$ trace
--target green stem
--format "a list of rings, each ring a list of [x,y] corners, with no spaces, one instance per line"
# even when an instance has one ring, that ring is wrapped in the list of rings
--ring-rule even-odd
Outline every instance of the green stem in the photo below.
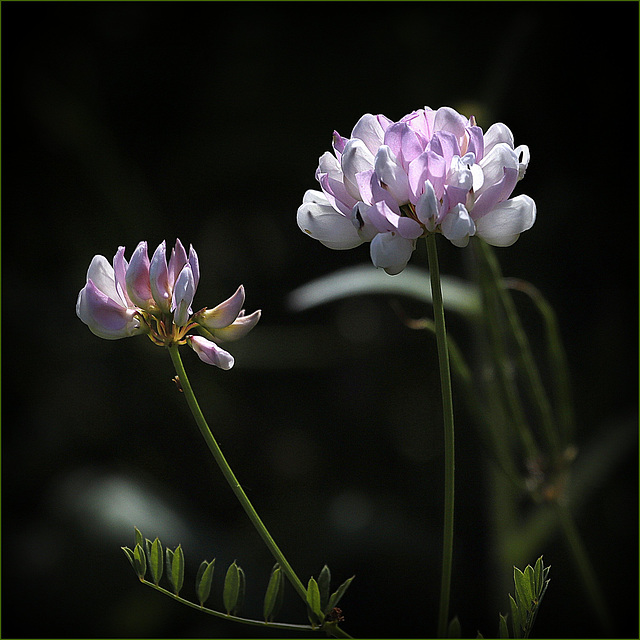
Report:
[[[564,448],[572,443],[575,431],[575,419],[569,377],[569,369],[565,352],[560,334],[557,317],[553,308],[537,288],[530,283],[516,278],[509,278],[504,281],[508,288],[518,290],[528,295],[537,307],[545,324],[548,357],[553,378],[553,386],[555,394],[556,411],[558,418],[558,426],[563,440],[562,444]]]
[[[442,396],[444,429],[444,458],[445,466],[443,547],[441,588],[438,621],[438,637],[442,638],[446,637],[448,628],[453,548],[454,512],[455,451],[454,442],[454,423],[451,378],[445,320],[435,234],[429,234],[426,238],[431,284]]]
[[[592,564],[590,560],[586,549],[572,515],[568,508],[562,504],[554,501],[554,506],[560,522],[562,530],[567,542],[567,546],[581,578],[596,615],[607,637],[612,637],[612,624],[606,603]]]
[[[495,278],[487,257],[489,250],[484,242],[479,239],[474,245],[479,247],[482,258],[479,267],[480,280],[484,306],[491,353],[502,390],[505,405],[510,415],[511,422],[515,426],[524,448],[528,459],[535,460],[539,457],[539,451],[529,425],[522,405],[505,343],[505,336],[502,326],[502,317],[500,311],[500,295],[499,290],[500,284]]]
[[[187,600],[162,587],[144,579],[140,579],[142,583],[172,598],[177,601],[190,607],[203,612],[223,619],[248,625],[296,631],[307,631],[309,632],[318,631],[311,626],[287,623],[268,622],[240,617],[213,610]]]
[[[518,355],[519,361],[528,383],[526,387],[533,403],[537,407],[540,417],[540,423],[549,446],[553,460],[556,464],[560,464],[562,453],[560,441],[549,401],[545,392],[537,366],[532,353],[528,338],[523,328],[513,300],[504,283],[499,265],[493,250],[486,243],[481,241],[479,245],[501,303],[505,311],[511,332],[515,339],[518,346]]]
[[[262,539],[303,601],[307,603],[307,593],[304,586],[266,528],[244,491],[224,456],[208,425],[206,420],[199,406],[188,378],[179,353],[178,346],[174,344],[168,348],[172,361],[180,382],[185,398],[199,429],[207,445],[229,485]]]

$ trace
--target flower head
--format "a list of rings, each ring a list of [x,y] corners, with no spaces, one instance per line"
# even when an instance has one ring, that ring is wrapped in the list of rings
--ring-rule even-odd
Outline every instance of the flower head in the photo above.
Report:
[[[259,320],[261,312],[257,311],[249,315],[244,315],[244,289],[241,285],[232,297],[212,309],[204,308],[193,314],[192,306],[200,275],[198,256],[192,246],[188,254],[178,239],[167,263],[166,242],[162,241],[149,261],[146,240],[138,244],[129,263],[124,257],[125,247],[119,247],[111,265],[105,257],[98,255],[92,259],[87,275],[86,285],[79,293],[76,305],[76,313],[95,335],[107,339],[118,339],[144,333],[156,344],[163,346],[188,343],[203,361],[226,370],[234,365],[233,357],[213,342],[237,339],[249,332]],[[207,338],[187,335],[192,329],[199,329]]]
[[[369,241],[372,263],[393,275],[403,270],[411,256],[417,239],[429,233],[441,233],[456,246],[465,247],[474,234],[495,246],[509,246],[534,223],[536,214],[535,202],[526,195],[510,197],[515,185],[524,175],[529,162],[529,152],[527,146],[514,147],[513,135],[506,125],[497,122],[484,133],[472,117],[467,119],[448,106],[435,110],[426,107],[405,116],[395,123],[382,115],[365,114],[353,128],[350,139],[333,132],[333,153],[327,152],[320,157],[316,175],[322,191],[308,190],[297,213],[297,222],[302,231],[333,249],[348,249]]]

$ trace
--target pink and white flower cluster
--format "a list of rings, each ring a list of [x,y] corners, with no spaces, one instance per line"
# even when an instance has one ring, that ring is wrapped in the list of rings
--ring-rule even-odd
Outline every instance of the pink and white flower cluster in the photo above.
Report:
[[[506,125],[496,122],[485,133],[472,117],[467,119],[448,106],[434,110],[426,107],[413,112],[394,123],[383,115],[366,114],[359,119],[348,139],[333,133],[333,154],[327,151],[320,157],[316,175],[322,191],[308,190],[297,213],[297,221],[301,230],[331,249],[349,249],[369,241],[372,263],[392,275],[400,273],[410,259],[418,238],[434,232],[440,232],[456,246],[464,247],[475,234],[494,246],[508,246],[535,223],[536,211],[535,202],[525,194],[510,198],[515,185],[524,175],[529,162],[529,150],[524,144],[514,148],[514,137]]]
[[[125,247],[119,247],[112,264],[102,255],[94,256],[88,269],[86,285],[79,293],[75,312],[96,336],[106,339],[118,339],[144,333],[155,343],[162,346],[188,343],[203,361],[227,370],[234,365],[234,357],[215,343],[241,338],[255,326],[262,314],[259,310],[249,315],[244,314],[243,307],[245,296],[242,284],[231,297],[212,309],[203,308],[194,315],[192,305],[200,275],[198,256],[191,246],[188,255],[178,239],[167,263],[166,244],[162,241],[149,261],[146,241],[139,242],[128,263],[124,256]],[[204,336],[186,335],[193,328],[198,329]]]

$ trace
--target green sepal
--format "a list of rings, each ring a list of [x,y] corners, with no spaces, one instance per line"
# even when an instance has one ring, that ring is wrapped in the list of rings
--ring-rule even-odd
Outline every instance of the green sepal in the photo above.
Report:
[[[145,575],[147,566],[145,553],[143,548],[140,544],[136,544],[135,548],[133,552],[134,564],[134,569],[139,579],[143,580]]]
[[[153,581],[155,585],[158,585],[163,574],[164,564],[164,557],[162,545],[159,539],[156,537],[152,544],[149,553],[149,564]]]
[[[215,558],[211,562],[203,561],[198,570],[196,578],[196,592],[200,606],[203,606],[209,597],[211,589],[213,574],[214,572]]]
[[[127,558],[135,572],[137,570],[136,569],[134,561],[134,553],[130,548],[126,547],[121,547],[121,548],[127,557]]]
[[[460,621],[456,615],[450,622],[448,627],[448,631],[447,638],[453,638],[458,639],[462,637],[461,632],[461,628]]]
[[[240,585],[240,578],[238,569],[235,560],[229,567],[226,573],[223,590],[223,600],[224,608],[229,616],[235,608],[238,600]]]
[[[325,610],[327,614],[335,607],[336,607],[339,602],[355,577],[353,576],[340,585],[340,586],[331,596]]]
[[[265,622],[271,622],[278,613],[278,602],[284,582],[282,576],[282,572],[278,564],[276,564],[271,574],[265,595],[263,609],[263,613]]]
[[[330,593],[330,588],[331,574],[329,569],[327,565],[324,566],[318,577],[318,586],[320,594],[321,608],[324,613],[328,613],[326,610],[329,601]]]
[[[507,617],[499,613],[499,631],[498,638],[502,639],[506,639],[510,638],[507,622]]]
[[[307,600],[308,617],[312,625],[312,627],[321,626],[324,620],[324,616],[322,612],[320,593],[318,585],[315,579],[311,577],[308,583],[306,600]]]

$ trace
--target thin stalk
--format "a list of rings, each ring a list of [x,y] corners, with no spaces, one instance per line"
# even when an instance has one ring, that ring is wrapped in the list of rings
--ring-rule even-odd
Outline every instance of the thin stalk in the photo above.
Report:
[[[185,398],[200,431],[217,464],[239,502],[262,539],[303,601],[307,603],[307,593],[304,586],[266,528],[244,491],[224,456],[208,425],[195,396],[182,362],[177,345],[168,346],[172,361],[180,382]]]
[[[558,424],[563,440],[563,446],[571,445],[575,431],[575,420],[567,359],[560,334],[557,317],[553,308],[537,288],[530,283],[516,278],[508,278],[504,280],[506,287],[521,291],[529,296],[539,310],[545,325],[548,357],[553,378],[553,387],[555,394],[556,413],[558,417]]]
[[[607,635],[610,638],[613,631],[611,620],[605,600],[593,566],[572,515],[566,506],[556,501],[554,506],[571,555],[600,624]]]
[[[483,258],[480,262],[479,274],[486,318],[486,324],[490,339],[490,346],[499,381],[503,391],[505,404],[509,412],[513,424],[517,430],[528,459],[533,460],[539,458],[539,451],[527,420],[510,365],[506,347],[504,343],[504,334],[501,328],[502,318],[499,311],[500,301],[498,286],[486,257],[487,251],[483,241],[479,240],[476,244],[479,248]]]
[[[142,583],[172,598],[177,601],[190,607],[203,612],[229,621],[238,622],[243,624],[284,630],[313,632],[318,630],[309,625],[272,622],[268,622],[236,616],[213,610],[187,600],[164,588],[145,579],[141,579]]]
[[[454,441],[454,422],[451,377],[445,320],[435,234],[428,234],[426,239],[432,294],[442,397],[444,428],[444,458],[445,466],[444,489],[444,512],[442,572],[438,621],[438,637],[443,638],[447,636],[449,616],[453,547],[454,517],[455,450]]]
[[[511,332],[515,339],[518,346],[518,355],[522,369],[528,383],[527,390],[540,415],[540,422],[554,461],[557,465],[561,461],[562,450],[550,403],[548,399],[527,337],[523,328],[512,298],[504,283],[499,265],[493,250],[485,243],[481,241],[479,244],[481,253],[491,275],[496,292],[505,311]]]

